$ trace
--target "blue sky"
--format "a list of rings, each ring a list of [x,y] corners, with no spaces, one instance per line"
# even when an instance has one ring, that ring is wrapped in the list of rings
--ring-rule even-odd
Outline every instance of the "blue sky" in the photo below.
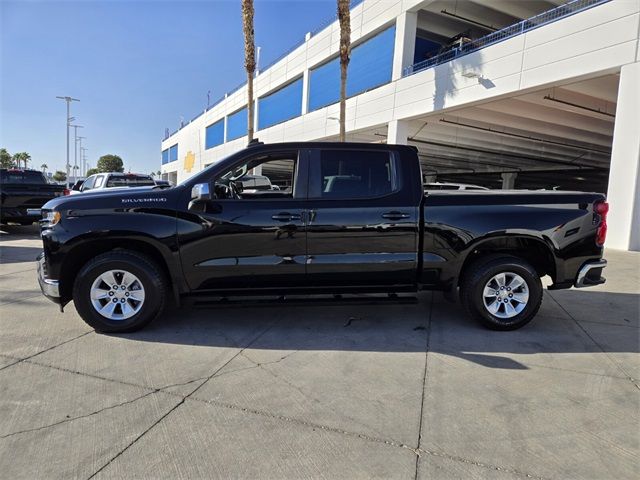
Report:
[[[85,141],[89,163],[94,167],[98,157],[106,153],[120,154],[130,171],[149,172],[160,169],[160,143],[166,127],[173,131],[178,127],[182,115],[187,122],[205,107],[209,89],[213,101],[241,83],[244,78],[240,1],[108,1],[78,0],[70,2],[58,1],[0,0],[0,145],[11,152],[26,151],[31,154],[35,169],[45,162],[51,170],[65,168],[65,103],[54,97],[70,95],[82,101],[72,103],[72,114],[83,127],[78,134],[88,137]],[[335,11],[335,1],[288,1],[256,0],[255,29],[257,45],[261,46],[261,64],[266,64],[303,39],[305,33],[331,18]]]

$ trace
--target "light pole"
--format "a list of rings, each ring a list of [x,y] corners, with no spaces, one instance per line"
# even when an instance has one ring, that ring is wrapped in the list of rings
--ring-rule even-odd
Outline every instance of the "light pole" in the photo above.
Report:
[[[77,162],[78,152],[77,145],[78,141],[77,130],[79,128],[84,128],[83,126],[79,125],[69,125],[74,128],[74,168],[73,166],[74,174],[73,182],[74,184],[77,179],[77,169],[78,167]]]
[[[82,166],[84,165],[83,161],[82,152],[82,140],[87,138],[83,136],[78,136],[76,141],[79,142],[80,147],[80,151],[81,171],[81,176],[85,176],[83,170]]]
[[[88,149],[84,147],[80,147],[81,155],[82,162],[86,164],[86,158],[85,154]],[[88,169],[88,167],[85,171],[85,174]]]
[[[70,103],[73,101],[80,101],[80,100],[73,98],[69,96],[57,96],[56,98],[64,100],[66,103],[67,120],[66,125],[66,170],[67,180],[68,182],[70,170],[69,157],[69,128],[71,123],[74,119],[70,115]]]

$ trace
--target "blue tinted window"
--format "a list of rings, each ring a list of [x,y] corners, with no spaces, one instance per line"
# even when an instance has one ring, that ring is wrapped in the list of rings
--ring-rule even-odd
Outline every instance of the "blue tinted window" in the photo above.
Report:
[[[206,127],[206,133],[205,148],[208,149],[224,143],[224,120],[222,119]]]
[[[239,138],[247,134],[247,109],[246,107],[232,114],[227,117],[227,131],[226,140],[228,141]]]
[[[162,151],[162,164],[165,164],[169,162],[169,149],[166,149]]]
[[[302,106],[302,77],[292,83],[267,96],[259,99],[258,118],[258,129],[263,129],[290,119],[300,115]]]
[[[169,148],[169,162],[172,162],[177,160],[178,158],[178,144],[175,144]]]
[[[391,80],[395,34],[395,25],[352,49],[350,62],[348,67],[347,86],[347,96],[350,97],[387,83]],[[312,111],[339,101],[340,79],[340,70],[339,57],[328,62],[310,71],[309,111]]]

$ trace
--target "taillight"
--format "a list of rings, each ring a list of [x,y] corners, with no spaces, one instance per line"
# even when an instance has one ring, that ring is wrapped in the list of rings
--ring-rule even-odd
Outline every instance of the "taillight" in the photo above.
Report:
[[[66,187],[63,191],[63,195],[65,196],[70,195],[70,190],[67,188]]]
[[[607,224],[606,220],[609,209],[609,204],[604,201],[599,201],[594,204],[594,213],[598,215],[600,220],[597,228],[596,235],[596,244],[599,246],[603,246],[605,242],[606,238],[607,230]]]

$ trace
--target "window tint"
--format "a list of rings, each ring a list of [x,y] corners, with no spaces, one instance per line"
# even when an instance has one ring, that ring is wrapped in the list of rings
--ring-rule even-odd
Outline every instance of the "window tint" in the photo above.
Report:
[[[42,173],[34,171],[4,170],[0,172],[0,183],[8,183],[31,184],[45,184],[47,183]]]
[[[107,181],[106,187],[126,187],[149,186],[156,184],[150,176],[130,174],[126,174],[121,176],[110,176]]]
[[[96,178],[95,176],[91,176],[87,179],[86,179],[82,186],[82,191],[86,191],[92,189]]]
[[[395,163],[389,152],[323,150],[320,155],[320,177],[322,182],[320,192],[321,198],[368,198],[377,197],[389,194],[397,190],[398,186],[396,175]]]

